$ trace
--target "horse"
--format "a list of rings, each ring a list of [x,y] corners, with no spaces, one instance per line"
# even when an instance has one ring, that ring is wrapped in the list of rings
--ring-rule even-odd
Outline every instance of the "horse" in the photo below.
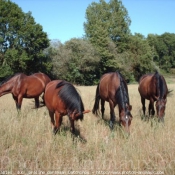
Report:
[[[100,81],[96,89],[95,102],[92,110],[93,114],[99,115],[99,103],[101,99],[101,107],[102,119],[104,119],[104,115],[105,107],[104,109],[105,103],[105,101],[109,102],[110,110],[110,121],[109,125],[112,130],[115,120],[115,114],[114,109],[116,105],[118,105],[119,113],[119,123],[123,125],[126,132],[129,133],[130,133],[130,126],[132,118],[133,118],[131,113],[132,107],[130,104],[129,100],[128,89],[126,82],[121,73],[116,71],[117,72],[112,72],[104,74],[100,79]]]
[[[145,105],[145,99],[149,100],[149,116],[153,116],[155,115],[154,104],[155,100],[156,102],[156,108],[158,120],[164,122],[164,118],[166,105],[167,99],[168,90],[166,82],[163,76],[158,73],[158,71],[154,72],[156,73],[146,74],[144,75],[140,78],[139,83],[138,91],[139,91],[141,99],[143,114],[145,115],[146,108]]]
[[[62,120],[63,116],[68,115],[70,121],[71,127],[71,131],[74,135],[75,131],[74,122],[76,120],[83,120],[84,114],[90,112],[89,110],[84,110],[84,105],[82,101],[81,97],[74,86],[71,83],[64,80],[53,80],[47,84],[44,96],[45,104],[49,112],[49,114],[51,121],[51,126],[52,124],[54,134],[56,134],[60,127],[62,123]]]
[[[46,85],[52,80],[45,74],[43,73],[35,73],[31,75],[28,76],[23,73],[18,73],[13,76],[5,80],[0,86],[0,97],[7,94],[11,93],[16,104],[17,111],[18,110],[22,109],[21,108],[23,98],[34,98],[35,100],[35,107],[38,108],[39,108],[39,97],[45,90]]]

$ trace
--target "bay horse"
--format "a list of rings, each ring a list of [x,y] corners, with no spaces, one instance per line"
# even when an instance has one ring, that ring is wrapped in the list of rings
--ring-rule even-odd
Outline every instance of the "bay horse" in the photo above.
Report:
[[[79,119],[82,120],[83,120],[83,114],[90,112],[89,110],[84,110],[84,106],[81,97],[74,86],[69,82],[62,80],[53,80],[47,84],[44,96],[46,106],[49,112],[50,120],[51,118],[51,123],[53,127],[53,132],[56,134],[59,129],[61,125],[63,116],[68,115],[70,121],[71,127],[71,131],[74,135],[75,132],[74,121]]]
[[[96,90],[95,101],[92,112],[97,115],[99,114],[99,103],[101,99],[101,108],[102,118],[104,118],[104,114],[105,108],[104,109],[105,103],[105,101],[109,102],[110,110],[110,128],[113,129],[113,127],[115,119],[115,114],[114,109],[116,105],[118,105],[119,113],[119,121],[124,127],[126,132],[129,133],[130,131],[129,127],[130,127],[131,122],[132,118],[132,115],[130,111],[132,110],[132,106],[130,105],[128,92],[128,88],[126,82],[121,74],[121,73],[117,72],[112,72],[104,74],[101,78],[99,83],[97,86]]]
[[[38,108],[39,106],[39,97],[45,90],[46,85],[52,80],[45,74],[43,73],[36,73],[29,76],[28,76],[23,73],[17,73],[12,77],[5,80],[0,86],[0,97],[7,94],[11,93],[16,104],[17,111],[18,110],[22,109],[21,108],[23,98],[34,98],[35,100],[35,107]]]
[[[158,120],[164,122],[164,118],[166,105],[167,99],[168,90],[166,82],[163,76],[161,75],[156,71],[155,73],[150,74],[146,74],[141,77],[139,81],[139,85],[138,90],[140,94],[141,98],[142,108],[144,116],[145,114],[146,109],[145,104],[145,99],[149,100],[149,116],[154,116],[155,112],[154,107],[154,103],[156,100],[156,108]]]

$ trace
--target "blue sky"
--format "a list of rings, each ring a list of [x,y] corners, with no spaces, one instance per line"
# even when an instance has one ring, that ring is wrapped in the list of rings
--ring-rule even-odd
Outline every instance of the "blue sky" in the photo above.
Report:
[[[36,22],[43,26],[43,30],[48,34],[49,39],[58,39],[63,43],[73,38],[80,38],[84,35],[84,31],[83,24],[86,20],[85,17],[85,13],[88,6],[90,4],[93,2],[99,2],[99,0],[12,0],[12,2],[15,2],[18,6],[22,8],[23,12],[31,11],[34,18]],[[146,36],[151,33],[160,35],[166,32],[175,33],[175,19],[174,21],[175,13],[175,0],[122,0],[123,5],[127,10],[132,22],[131,21],[130,29],[133,35],[135,33],[140,33]]]

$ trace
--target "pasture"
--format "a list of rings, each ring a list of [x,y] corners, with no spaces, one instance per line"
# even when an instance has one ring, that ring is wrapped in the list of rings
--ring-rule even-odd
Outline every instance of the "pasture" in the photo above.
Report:
[[[95,174],[120,173],[123,171],[141,172],[145,174],[149,172],[155,174],[175,174],[175,114],[174,110],[175,98],[174,94],[175,90],[175,83],[168,84],[169,89],[173,90],[172,95],[167,98],[167,102],[165,114],[165,125],[157,123],[155,119],[145,120],[142,114],[140,98],[138,91],[138,84],[128,85],[129,94],[133,118],[131,125],[131,133],[128,139],[126,138],[121,128],[116,124],[112,132],[108,125],[109,115],[109,105],[105,102],[105,121],[100,118],[93,115],[92,112],[85,114],[83,122],[77,121],[76,126],[77,130],[80,131],[80,137],[73,138],[71,135],[69,121],[65,115],[60,133],[53,135],[50,122],[50,118],[46,107],[36,109],[32,109],[34,106],[34,99],[23,99],[23,103],[20,114],[18,114],[11,94],[0,97],[0,171],[10,171],[14,174],[28,174],[32,171],[38,171],[35,173],[45,173],[49,171],[58,171],[54,174],[69,174],[74,171],[90,174],[95,173]],[[96,86],[76,86],[83,100],[85,108],[92,110],[94,101]],[[115,111],[118,121],[118,109],[116,106]],[[146,106],[148,110],[148,100]],[[86,143],[83,139],[87,139]]]

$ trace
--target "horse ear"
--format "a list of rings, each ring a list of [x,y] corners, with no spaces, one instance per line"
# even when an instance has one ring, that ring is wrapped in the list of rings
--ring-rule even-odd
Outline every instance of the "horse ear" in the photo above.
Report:
[[[84,109],[83,114],[91,112],[90,110],[85,110]]]
[[[132,105],[129,105],[129,109],[131,112],[132,108]]]
[[[155,96],[154,96],[154,97],[156,100],[156,101],[160,98]]]
[[[165,103],[165,105],[167,101],[166,97],[164,101]]]
[[[126,104],[127,108],[131,111],[132,109],[132,105],[130,105]]]

